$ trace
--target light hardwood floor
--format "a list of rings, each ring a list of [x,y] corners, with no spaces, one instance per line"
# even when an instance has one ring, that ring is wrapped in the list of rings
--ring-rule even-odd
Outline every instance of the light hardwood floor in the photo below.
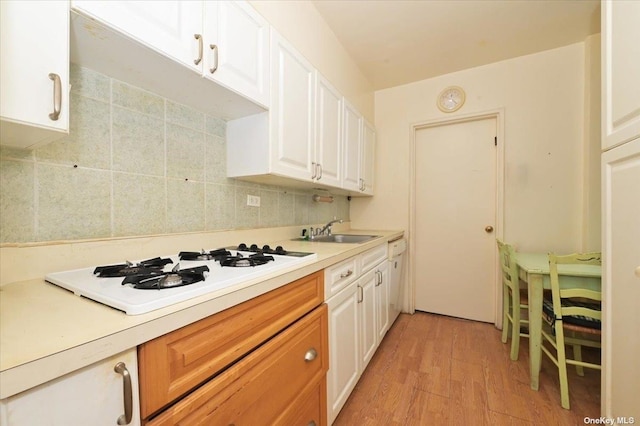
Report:
[[[559,425],[583,425],[585,417],[596,418],[600,416],[600,371],[585,369],[585,377],[576,376],[575,368],[569,367],[569,383],[571,410],[561,409],[557,369],[547,357],[543,357],[539,392],[529,388],[528,359],[528,339],[521,338],[519,360],[514,362],[509,359],[510,341],[504,345],[500,340],[500,332],[493,325],[432,314],[417,312],[413,315],[401,314],[388,333],[335,422],[335,426],[370,425]],[[583,358],[588,359],[599,358],[599,353],[584,350]]]

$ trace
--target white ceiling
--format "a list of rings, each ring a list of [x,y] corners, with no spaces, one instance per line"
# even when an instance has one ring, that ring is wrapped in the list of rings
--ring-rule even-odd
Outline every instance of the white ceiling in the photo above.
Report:
[[[600,0],[403,0],[313,0],[314,5],[376,90],[399,85],[515,57],[551,49],[582,41],[589,35],[600,32]]]

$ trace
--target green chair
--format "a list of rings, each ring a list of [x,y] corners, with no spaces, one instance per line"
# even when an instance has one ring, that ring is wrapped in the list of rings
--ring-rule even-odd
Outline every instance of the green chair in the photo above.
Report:
[[[503,317],[502,342],[506,344],[508,337],[510,327],[511,329],[511,348],[510,357],[513,361],[518,359],[519,349],[520,337],[529,337],[527,332],[522,331],[523,327],[528,329],[528,321],[522,318],[522,310],[528,311],[527,296],[526,288],[521,290],[515,256],[515,251],[511,245],[505,243],[500,240],[496,240],[498,246],[503,289]]]
[[[549,253],[549,263],[551,290],[551,301],[546,296],[543,301],[543,317],[542,342],[541,349],[554,363],[558,367],[562,408],[570,409],[567,373],[567,364],[575,365],[579,375],[584,375],[583,367],[601,370],[601,365],[582,361],[581,346],[601,348],[601,292],[579,287],[579,281],[574,282],[566,288],[561,288],[560,281],[565,277],[568,281],[570,274],[558,274],[558,265],[573,265],[577,264],[592,265],[601,265],[601,253],[588,253],[559,256]],[[573,345],[574,359],[567,358],[566,354],[565,345]]]

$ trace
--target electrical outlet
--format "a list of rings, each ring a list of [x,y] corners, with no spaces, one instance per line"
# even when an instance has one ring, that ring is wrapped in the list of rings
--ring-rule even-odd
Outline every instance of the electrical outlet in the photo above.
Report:
[[[247,206],[260,207],[260,197],[258,196],[251,195],[247,195]]]

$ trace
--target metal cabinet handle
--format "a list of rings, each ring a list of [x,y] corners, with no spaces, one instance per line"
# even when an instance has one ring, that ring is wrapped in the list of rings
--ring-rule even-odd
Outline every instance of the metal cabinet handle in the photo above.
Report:
[[[317,163],[313,162],[312,163],[313,174],[311,178],[312,180],[316,179],[317,173]]]
[[[378,286],[382,284],[382,273],[380,271],[376,271],[377,280],[376,281],[376,286]]]
[[[322,166],[319,162],[317,165],[317,166],[319,170],[319,174],[317,178],[317,180],[320,180],[322,177],[323,171]]]
[[[313,420],[311,420],[308,424],[307,426],[316,426],[316,422]]]
[[[316,359],[318,354],[315,348],[311,348],[305,353],[304,360],[305,358],[305,362],[310,362]]]
[[[53,95],[54,107],[53,112],[49,114],[49,118],[54,121],[58,121],[61,110],[62,94],[61,80],[59,75],[54,73],[49,73],[49,78],[53,81],[54,85]]]
[[[359,294],[359,298],[357,303],[361,303],[363,300],[364,295],[363,294],[363,290],[362,286],[358,285],[357,287],[358,287]]]
[[[210,44],[210,49],[213,51],[214,55],[214,66],[211,68],[209,70],[211,74],[215,73],[218,67],[218,49],[217,45],[213,44]]]
[[[354,273],[353,272],[352,270],[348,270],[346,273],[342,273],[340,274],[340,278],[345,278],[350,276]]]
[[[123,376],[124,409],[124,414],[119,416],[117,420],[117,425],[127,425],[131,422],[133,413],[133,393],[131,376],[124,362],[119,362],[115,365],[114,370],[115,372]]]
[[[195,39],[198,41],[198,58],[194,60],[195,65],[199,65],[202,60],[203,56],[203,42],[202,35],[200,34],[194,34]]]

